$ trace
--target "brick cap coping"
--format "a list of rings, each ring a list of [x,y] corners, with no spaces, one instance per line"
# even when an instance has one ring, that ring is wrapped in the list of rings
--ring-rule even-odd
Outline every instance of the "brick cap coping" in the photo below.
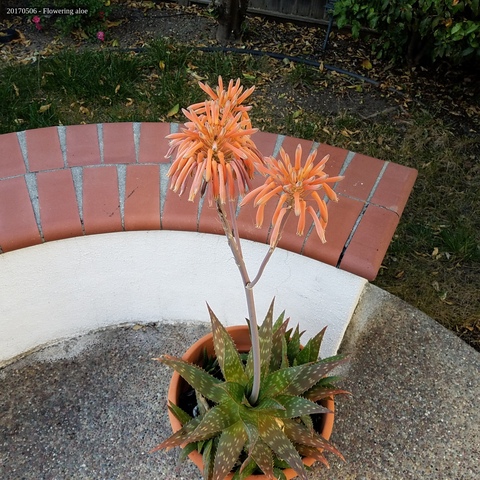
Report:
[[[0,254],[54,240],[103,233],[140,230],[180,230],[218,234],[222,232],[215,210],[202,201],[190,202],[168,190],[167,172],[171,161],[164,158],[168,149],[167,134],[177,131],[179,126],[173,123],[107,123],[52,127],[0,135]],[[325,170],[330,175],[345,175],[345,179],[334,187],[341,201],[329,204],[330,221],[327,230],[327,243],[323,246],[312,230],[314,225],[306,223],[306,237],[296,236],[296,219],[290,218],[279,247],[315,259],[370,280],[375,278],[393,236],[417,175],[417,170],[324,144],[259,131],[253,138],[262,154],[277,156],[281,146],[292,155],[297,144],[301,143],[304,153],[318,147],[319,155],[331,154]],[[239,231],[243,238],[268,244],[269,228],[254,229],[255,211],[250,204],[238,212]],[[254,187],[261,180],[254,179]]]
[[[0,304],[2,308],[0,319],[0,367],[33,349],[113,325],[129,323],[158,323],[209,321],[206,300],[224,325],[238,325],[248,316],[240,277],[225,238],[196,232],[157,230],[90,235],[51,242],[10,252],[0,256]],[[261,323],[271,301],[275,297],[275,315],[285,310],[293,327],[300,323],[305,342],[328,324],[321,355],[328,356],[336,354],[367,281],[360,277],[279,248],[269,263],[255,292],[257,311]],[[250,275],[254,275],[269,247],[256,242],[244,241],[243,250]]]

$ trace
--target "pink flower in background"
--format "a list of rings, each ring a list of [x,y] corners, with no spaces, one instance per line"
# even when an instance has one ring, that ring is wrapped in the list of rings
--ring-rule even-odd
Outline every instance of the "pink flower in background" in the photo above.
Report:
[[[37,30],[41,30],[42,28],[41,23],[40,25],[41,20],[39,16],[35,16],[32,18],[32,22],[34,23]]]
[[[101,41],[102,42],[104,42],[105,38],[105,35],[103,31],[98,31],[96,35],[97,39]]]

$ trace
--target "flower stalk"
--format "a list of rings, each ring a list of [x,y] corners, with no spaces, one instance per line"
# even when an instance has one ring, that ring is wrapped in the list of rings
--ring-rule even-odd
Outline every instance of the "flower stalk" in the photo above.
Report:
[[[330,177],[322,170],[328,159],[328,155],[315,165],[316,151],[312,151],[303,165],[301,145],[296,148],[293,165],[285,151],[281,148],[279,160],[272,157],[262,157],[251,137],[257,130],[252,128],[248,112],[251,107],[242,105],[255,88],[244,90],[239,81],[230,81],[226,90],[220,77],[216,90],[200,82],[200,87],[211,99],[192,105],[183,112],[188,120],[180,132],[169,135],[170,147],[167,158],[176,150],[176,155],[169,170],[170,188],[181,196],[192,178],[188,201],[193,201],[198,193],[206,194],[210,206],[215,206],[226,237],[242,279],[246,299],[253,357],[253,385],[249,400],[251,406],[256,404],[260,389],[260,348],[257,317],[253,289],[260,279],[280,239],[288,218],[292,212],[298,217],[297,234],[303,236],[308,212],[321,242],[325,242],[325,230],[328,220],[326,202],[316,192],[322,187],[330,200],[337,201],[337,196],[328,184],[338,182],[343,177]],[[236,221],[235,207],[239,197],[243,197],[240,207],[253,200],[257,208],[256,225],[259,229],[263,223],[265,206],[271,199],[277,199],[277,204],[271,221],[270,246],[253,280],[249,276],[242,253],[241,243]],[[256,171],[266,177],[264,184],[252,190],[249,184]],[[311,200],[314,206],[307,203]]]
[[[225,87],[220,76],[217,89],[199,83],[210,100],[190,106],[184,113],[188,120],[180,132],[167,136],[171,140],[168,156],[175,151],[176,155],[169,170],[170,188],[181,195],[189,189],[188,199],[193,202],[197,194],[205,195],[210,206],[215,208],[242,280],[248,313],[247,320],[252,348],[246,357],[237,348],[232,338],[209,307],[215,358],[213,365],[206,361],[200,366],[166,355],[156,359],[176,370],[195,391],[197,409],[190,414],[174,403],[169,404],[170,411],[183,426],[154,450],[184,445],[186,454],[195,450],[202,454],[204,465],[203,473],[205,480],[221,480],[234,471],[233,478],[244,478],[260,470],[269,478],[285,478],[280,469],[285,462],[292,467],[302,480],[308,480],[302,457],[309,457],[328,465],[324,450],[342,456],[315,428],[312,415],[331,413],[321,402],[345,391],[335,388],[328,373],[343,361],[342,357],[318,358],[325,328],[301,347],[299,328],[288,329],[289,319],[284,319],[283,314],[273,323],[273,300],[261,326],[257,320],[254,290],[280,241],[288,220],[297,218],[297,234],[303,236],[308,218],[323,243],[328,216],[325,200],[336,201],[337,197],[329,185],[342,178],[327,176],[322,170],[329,156],[315,163],[316,151],[311,152],[304,163],[300,144],[296,149],[293,163],[285,150],[280,149],[280,158],[262,157],[251,137],[257,130],[252,128],[248,112],[251,107],[242,104],[253,91],[253,87],[245,91],[238,80]],[[276,201],[269,234],[269,247],[252,281],[243,256],[236,214],[239,198],[241,207],[252,201],[256,209],[256,227],[262,226],[268,201]],[[250,182],[256,172],[266,178],[262,185],[252,190]],[[317,193],[323,188],[326,198]]]

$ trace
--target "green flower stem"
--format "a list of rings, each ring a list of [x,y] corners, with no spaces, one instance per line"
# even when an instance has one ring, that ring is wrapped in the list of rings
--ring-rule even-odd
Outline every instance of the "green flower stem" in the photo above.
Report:
[[[279,241],[291,209],[287,213],[282,220],[280,228],[280,233],[274,246],[270,247],[260,266],[257,274],[253,281],[250,280],[243,256],[241,247],[241,243],[238,231],[235,212],[233,206],[233,202],[228,201],[229,216],[228,216],[219,198],[216,202],[217,211],[229,245],[242,278],[246,299],[249,318],[249,327],[252,346],[253,362],[253,371],[254,369],[252,391],[249,400],[252,405],[255,405],[258,399],[260,388],[260,377],[261,373],[260,360],[260,345],[258,331],[258,324],[257,320],[253,288],[259,280]]]
[[[243,255],[241,245],[236,218],[236,214],[234,206],[233,201],[227,201],[229,209],[228,212],[232,221],[232,226],[231,224],[232,231],[234,235],[235,241],[238,247],[239,251],[243,259]]]
[[[250,286],[250,280],[243,257],[240,245],[240,240],[237,227],[235,214],[230,215],[230,221],[220,200],[221,199],[217,199],[216,203],[218,215],[228,241],[229,246],[233,254],[241,275],[244,286],[245,293],[249,318],[249,329],[252,346],[253,362],[253,385],[249,400],[252,405],[255,405],[258,399],[260,388],[260,376],[261,372],[260,361],[260,345],[258,331],[258,325],[253,290]],[[233,211],[233,207],[229,208]]]

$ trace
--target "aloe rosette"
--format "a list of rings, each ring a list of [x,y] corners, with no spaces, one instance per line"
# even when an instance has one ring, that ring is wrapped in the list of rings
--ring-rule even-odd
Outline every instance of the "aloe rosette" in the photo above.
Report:
[[[254,473],[262,473],[273,480],[285,478],[281,468],[291,467],[302,480],[307,480],[307,471],[301,456],[312,457],[328,466],[323,451],[331,452],[343,458],[337,449],[315,431],[313,415],[328,413],[328,409],[317,402],[337,394],[348,393],[333,386],[336,377],[328,376],[329,372],[345,360],[341,355],[318,360],[318,356],[325,329],[309,340],[305,347],[301,348],[299,328],[288,330],[289,319],[283,321],[283,313],[273,325],[273,301],[264,321],[259,328],[261,379],[258,401],[253,406],[249,401],[253,378],[253,353],[238,352],[233,340],[209,307],[212,328],[214,349],[221,375],[212,375],[199,366],[165,354],[157,359],[175,370],[195,390],[198,414],[193,416],[172,403],[168,406],[183,426],[153,450],[184,446],[183,457],[195,450],[202,454],[204,466],[203,477],[208,480],[222,480],[232,471],[234,480],[241,480]]]

